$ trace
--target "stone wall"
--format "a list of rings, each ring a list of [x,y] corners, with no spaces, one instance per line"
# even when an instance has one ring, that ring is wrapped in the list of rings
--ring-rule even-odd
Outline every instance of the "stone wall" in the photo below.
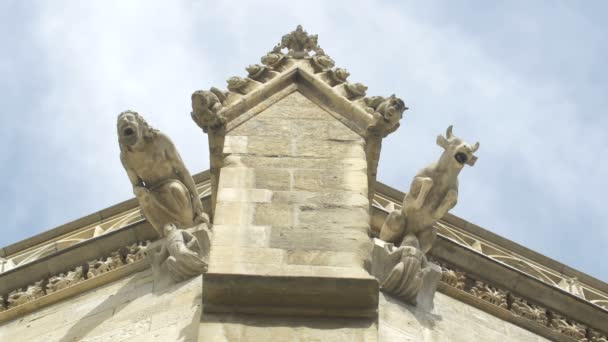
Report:
[[[366,165],[363,139],[296,91],[227,134],[224,151],[227,155],[220,176],[215,221],[216,238],[214,242],[210,271],[233,272],[249,274],[267,273],[287,275],[341,275],[362,276],[364,263],[370,249]]]
[[[117,342],[122,341],[197,341],[200,314],[201,292],[201,276],[160,290],[155,290],[151,269],[143,271],[76,297],[37,311],[0,326],[0,341],[94,341],[98,342],[107,341]]]
[[[499,341],[539,342],[548,340],[513,324],[504,321],[487,313],[440,293],[436,293],[434,302],[435,308],[431,313],[417,311],[415,307],[406,304],[381,292],[380,297],[378,331],[379,341],[384,342],[401,341],[421,342],[440,341],[460,342],[483,341]]]

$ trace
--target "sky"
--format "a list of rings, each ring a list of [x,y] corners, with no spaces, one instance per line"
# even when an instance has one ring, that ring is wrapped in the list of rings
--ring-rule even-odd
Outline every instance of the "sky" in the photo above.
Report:
[[[608,281],[608,211],[604,206],[608,184],[608,159],[604,155],[608,138],[608,67],[608,24],[605,20],[606,2],[518,1],[299,1],[29,1],[7,0],[0,2],[0,178],[0,215],[6,219],[0,235],[0,246],[6,246],[132,197],[131,185],[120,163],[115,124],[118,113],[130,108],[143,114],[150,124],[171,136],[192,174],[209,168],[207,138],[189,117],[191,92],[213,86],[225,88],[229,76],[246,76],[245,67],[256,62],[298,24],[319,37],[319,44],[337,63],[351,72],[350,81],[367,84],[369,95],[398,95],[410,108],[403,117],[400,129],[385,139],[377,179],[404,192],[417,171],[437,159],[441,152],[434,139],[452,123],[456,135],[471,143],[480,141],[477,164],[460,172],[459,202],[452,213],[491,231],[602,280]]]

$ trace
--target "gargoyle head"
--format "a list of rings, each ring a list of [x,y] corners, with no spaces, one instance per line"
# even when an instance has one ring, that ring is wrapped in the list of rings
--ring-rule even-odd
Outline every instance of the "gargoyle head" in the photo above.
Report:
[[[480,146],[479,141],[472,146],[468,144],[461,139],[453,135],[452,130],[453,126],[450,125],[446,131],[446,136],[439,135],[437,138],[437,144],[446,150],[445,151],[450,157],[450,162],[455,162],[458,167],[462,168],[465,164],[473,166],[477,160],[477,158],[474,154]]]
[[[120,113],[117,119],[117,127],[119,143],[120,147],[129,146],[133,146],[143,141],[144,139],[153,137],[157,132],[156,130],[149,126],[143,117],[136,112],[128,110]]]

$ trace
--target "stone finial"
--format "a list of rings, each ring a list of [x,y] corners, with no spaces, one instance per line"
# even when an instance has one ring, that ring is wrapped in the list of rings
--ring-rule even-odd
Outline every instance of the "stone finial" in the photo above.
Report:
[[[301,25],[298,25],[296,29],[290,33],[283,36],[280,43],[273,49],[273,52],[279,52],[283,49],[287,49],[288,51],[287,55],[295,59],[300,59],[309,56],[309,52],[319,50],[320,48],[317,42],[319,36],[315,35],[310,35],[305,31],[303,29]]]
[[[209,129],[217,129],[221,127],[225,124],[226,120],[220,112],[226,100],[226,94],[220,90],[214,87],[209,90],[210,91],[200,90],[194,92],[191,97],[192,103],[192,109],[191,116],[194,122],[206,133],[207,133]]]
[[[119,115],[117,121],[118,138],[121,153],[120,158],[133,187],[133,191],[140,204],[143,214],[160,236],[162,236],[162,227],[168,223],[174,223],[183,228],[188,228],[200,223],[209,223],[208,216],[204,213],[202,204],[199,198],[193,178],[185,166],[172,141],[165,135],[149,126],[142,116],[132,111],[126,111]]]

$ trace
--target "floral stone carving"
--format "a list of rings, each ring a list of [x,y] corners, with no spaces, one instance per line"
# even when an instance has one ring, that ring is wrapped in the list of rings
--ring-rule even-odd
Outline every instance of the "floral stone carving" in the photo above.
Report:
[[[546,326],[548,323],[548,318],[546,310],[533,304],[528,303],[526,300],[519,298],[515,297],[513,302],[511,306],[511,311],[520,316],[525,318],[539,323]]]
[[[49,294],[65,288],[69,286],[73,285],[85,279],[84,278],[82,267],[78,267],[71,271],[54,276],[50,278],[46,286],[47,290],[47,294]]]
[[[161,237],[163,233],[162,228],[169,223],[174,223],[186,228],[202,222],[210,222],[207,216],[203,211],[203,206],[198,196],[194,181],[171,140],[164,134],[149,126],[142,116],[132,111],[127,111],[119,114],[117,124],[121,161],[128,175],[133,187],[133,191],[138,200],[144,215]]]
[[[25,288],[16,290],[10,293],[7,298],[8,308],[11,308],[41,297],[45,295],[43,287],[43,282],[42,280],[30,285]]]
[[[210,247],[210,232],[205,223],[187,230],[179,229],[173,224],[167,224],[164,228],[164,239],[156,242],[150,245],[148,255],[152,258],[151,262],[156,274],[166,268],[171,277],[176,283],[208,271],[207,270]]]
[[[476,281],[476,285],[470,290],[473,295],[494,305],[504,309],[508,309],[507,298],[507,293],[503,290],[495,288],[491,286],[480,281]]]
[[[473,165],[477,158],[472,154],[479,148],[479,143],[472,147],[453,135],[451,125],[447,130],[445,137],[439,136],[436,141],[445,150],[437,163],[432,164],[418,172],[405,196],[401,210],[395,210],[388,215],[380,231],[381,242],[376,241],[372,259],[372,274],[378,278],[383,289],[413,303],[418,302],[418,290],[428,294],[431,304],[437,284],[441,277],[441,270],[439,266],[428,261],[425,255],[430,250],[436,236],[436,229],[432,226],[456,204],[458,187],[457,177],[465,164]],[[423,279],[429,275],[433,275],[427,282]],[[383,254],[377,247],[382,246]]]

